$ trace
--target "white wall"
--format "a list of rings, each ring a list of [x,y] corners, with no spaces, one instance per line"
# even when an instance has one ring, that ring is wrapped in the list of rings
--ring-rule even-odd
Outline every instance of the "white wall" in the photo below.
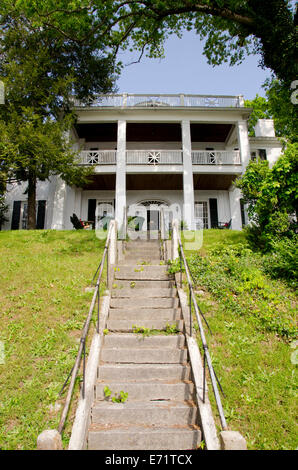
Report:
[[[2,226],[2,230],[11,230],[11,222],[13,207],[13,201],[27,201],[28,197],[25,193],[27,187],[27,183],[25,182],[20,184],[16,183],[11,184],[7,186],[7,192],[5,196],[5,200],[9,207],[7,214],[8,221]],[[53,177],[51,181],[37,182],[36,200],[47,200],[46,206],[45,227],[46,229],[51,228],[52,219],[53,201],[53,191],[55,187],[55,182]]]
[[[181,190],[174,191],[166,190],[159,190],[133,191],[127,190],[127,206],[140,203],[141,201],[153,200],[163,201],[169,205],[179,204],[181,212],[183,208],[183,191]],[[217,198],[218,204],[218,220],[221,222],[228,222],[231,218],[229,195],[229,191],[218,191],[210,190],[211,191],[202,190],[204,191],[194,190],[194,198],[195,202],[204,201],[208,201],[208,205],[209,227],[210,225],[209,198]],[[88,199],[98,199],[104,201],[115,200],[115,191],[102,191],[90,190],[82,192],[82,209],[81,214],[76,214],[84,220],[87,220],[88,214]]]

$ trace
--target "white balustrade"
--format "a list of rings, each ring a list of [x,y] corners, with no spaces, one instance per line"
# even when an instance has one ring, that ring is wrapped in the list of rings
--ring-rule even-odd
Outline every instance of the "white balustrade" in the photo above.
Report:
[[[199,150],[192,152],[192,161],[193,165],[237,165],[241,164],[240,151],[227,151],[221,150],[205,151]]]
[[[152,165],[182,165],[183,161],[182,152],[181,150],[130,150],[126,152],[126,161],[127,165],[139,165],[139,164],[151,166]]]
[[[81,152],[81,158],[80,163],[83,165],[112,165],[116,164],[116,151],[112,150],[105,150],[99,151],[89,150],[85,150]]]
[[[244,107],[242,96],[203,95],[173,94],[127,94],[98,95],[89,105],[93,107],[147,107],[201,107]],[[74,99],[74,106],[84,106],[78,100]]]
[[[128,150],[126,153],[126,165],[145,165],[149,166],[162,165],[183,165],[183,154],[182,150]],[[240,151],[212,150],[213,151],[198,150],[196,151],[192,151],[192,161],[193,165],[240,165],[241,163]],[[85,150],[81,152],[80,157],[79,164],[86,165],[116,165],[116,150],[100,150],[96,151],[90,150]]]

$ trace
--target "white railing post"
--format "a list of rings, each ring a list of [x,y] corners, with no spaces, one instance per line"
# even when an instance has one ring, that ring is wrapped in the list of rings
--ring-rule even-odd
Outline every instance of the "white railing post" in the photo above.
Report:
[[[179,245],[178,236],[179,226],[179,222],[176,218],[172,223],[172,260],[174,260],[178,258],[179,256],[179,248],[178,250]]]
[[[111,230],[110,233],[110,240],[108,256],[109,258],[109,265],[115,265],[117,261],[117,224],[116,220],[112,220],[110,223]]]

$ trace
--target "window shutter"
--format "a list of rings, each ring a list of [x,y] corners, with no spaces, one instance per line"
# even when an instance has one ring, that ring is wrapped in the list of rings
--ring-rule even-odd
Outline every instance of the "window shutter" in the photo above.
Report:
[[[211,228],[218,228],[218,216],[217,199],[215,198],[211,198],[213,199],[209,199],[210,216],[211,224]]]
[[[243,199],[240,199],[241,216],[242,226],[243,228],[246,224],[245,209],[245,207]]]
[[[13,208],[12,218],[11,225],[11,230],[17,230],[19,229],[20,219],[21,201],[14,201]]]
[[[44,200],[40,200],[38,201],[37,216],[36,229],[44,229],[45,225],[45,219],[46,201]]]

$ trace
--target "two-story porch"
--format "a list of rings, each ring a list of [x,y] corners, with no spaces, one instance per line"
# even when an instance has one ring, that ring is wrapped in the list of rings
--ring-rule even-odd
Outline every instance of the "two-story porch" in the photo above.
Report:
[[[145,227],[149,227],[149,223],[159,225],[158,208],[161,204],[168,206],[177,205],[179,211],[188,228],[196,228],[202,221],[205,228],[217,226],[218,221],[227,222],[232,219],[232,228],[241,230],[242,224],[239,191],[234,189],[233,184],[237,176],[241,174],[249,159],[249,148],[246,121],[250,111],[243,107],[242,97],[216,97],[181,95],[116,95],[95,103],[90,107],[77,107],[78,121],[73,133],[81,150],[80,165],[93,165],[94,175],[89,185],[80,190],[76,190],[76,198],[81,200],[79,213],[82,219],[93,221],[104,212],[113,210],[120,227],[123,222],[124,208],[141,205],[147,207]],[[101,205],[100,212],[95,208]],[[150,202],[155,206],[150,209]]]

